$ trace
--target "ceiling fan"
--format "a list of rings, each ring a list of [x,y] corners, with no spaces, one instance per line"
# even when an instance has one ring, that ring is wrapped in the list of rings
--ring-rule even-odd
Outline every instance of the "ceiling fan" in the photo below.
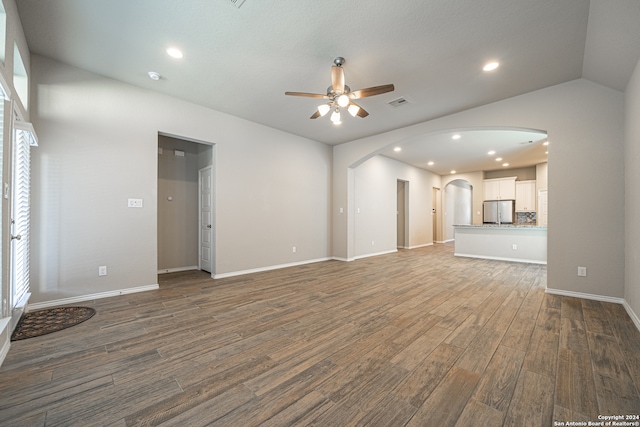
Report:
[[[336,57],[331,72],[331,85],[327,90],[327,94],[322,94],[299,92],[285,92],[285,95],[327,99],[328,103],[318,106],[318,110],[309,118],[314,119],[324,116],[332,110],[331,121],[337,125],[341,123],[341,108],[347,110],[353,117],[357,116],[364,118],[370,114],[352,100],[355,100],[394,91],[394,84],[389,84],[351,91],[350,87],[345,85],[344,72],[342,66],[345,62],[345,59],[341,57]]]

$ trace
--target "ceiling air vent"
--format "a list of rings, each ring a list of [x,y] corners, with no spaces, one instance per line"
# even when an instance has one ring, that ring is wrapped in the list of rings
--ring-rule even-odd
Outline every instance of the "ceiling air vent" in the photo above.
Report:
[[[230,0],[232,4],[233,4],[238,8],[240,8],[242,4],[243,4],[245,0]]]
[[[400,97],[389,102],[388,104],[394,107],[398,107],[404,105],[409,104],[409,102],[406,98],[402,97]]]

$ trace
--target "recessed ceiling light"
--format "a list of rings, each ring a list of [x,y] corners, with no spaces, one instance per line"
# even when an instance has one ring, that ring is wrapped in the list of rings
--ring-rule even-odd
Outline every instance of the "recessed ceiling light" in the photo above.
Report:
[[[399,152],[403,149],[400,147],[395,147],[394,150],[395,152]]]
[[[457,134],[454,134],[452,137],[453,140],[457,140],[461,138],[461,135]]]
[[[488,152],[488,155],[494,155],[496,152],[493,150],[492,150]]]
[[[161,77],[159,73],[153,71],[149,71],[148,74],[149,78],[155,81],[161,80],[160,79]]]
[[[451,174],[456,174],[456,170],[451,170]]]
[[[429,161],[428,164],[428,166],[430,166],[434,165],[434,162],[433,161]]]
[[[497,62],[489,62],[491,63],[487,63],[483,68],[484,71],[492,71],[498,68],[499,67],[499,63]]]
[[[166,52],[167,52],[167,54],[174,58],[181,59],[179,58],[183,58],[183,54],[179,49],[175,48],[168,48]]]
[[[499,157],[494,160],[498,161],[500,161],[504,160],[500,157]]]
[[[509,163],[503,163],[502,166],[504,167],[509,166]]]

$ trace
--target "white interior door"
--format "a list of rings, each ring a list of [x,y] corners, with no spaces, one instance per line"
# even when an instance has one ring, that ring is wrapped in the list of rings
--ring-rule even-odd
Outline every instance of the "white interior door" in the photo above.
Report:
[[[212,206],[212,167],[209,166],[199,170],[199,219],[200,217],[199,226],[200,231],[199,246],[199,269],[213,273],[213,247]]]

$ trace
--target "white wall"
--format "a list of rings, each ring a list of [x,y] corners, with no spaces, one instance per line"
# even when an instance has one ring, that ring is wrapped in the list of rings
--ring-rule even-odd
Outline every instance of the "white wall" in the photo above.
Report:
[[[466,181],[458,179],[449,183],[445,186],[443,194],[444,204],[445,240],[450,241],[455,238],[453,225],[465,225],[472,224],[472,186]]]
[[[409,201],[408,221],[405,225],[408,229],[408,241],[405,246],[411,248],[427,245],[433,243],[433,227],[431,211],[433,204],[432,188],[440,186],[440,177],[430,172],[381,156],[376,156],[363,163],[355,169],[355,258],[394,251],[397,247],[396,211],[397,205],[397,179],[408,182],[406,195]]]
[[[329,254],[329,211],[331,150],[328,146],[159,94],[137,88],[34,55],[32,59],[32,115],[41,146],[33,151],[32,303],[62,298],[157,284],[157,156],[158,133],[216,144],[215,193],[216,273],[225,274],[326,258]],[[143,198],[144,209],[126,208],[127,198]],[[97,277],[98,265],[108,265],[108,277]]]
[[[640,60],[625,91],[625,214],[625,299],[635,314],[636,324],[640,325],[640,271],[640,222],[637,215],[640,211],[640,97]]]
[[[469,128],[506,127],[537,129],[547,131],[550,139],[548,170],[549,174],[548,287],[556,290],[622,298],[624,293],[624,189],[623,157],[624,137],[623,131],[624,97],[622,93],[583,79],[572,81],[430,121],[344,144],[334,147],[334,193],[333,251],[335,256],[348,258],[354,249],[350,240],[353,233],[349,210],[343,215],[336,215],[335,208],[342,206],[353,206],[353,187],[349,170],[369,156],[396,144],[409,143],[425,135]],[[577,266],[587,266],[588,277],[577,277]],[[607,174],[595,173],[605,169]]]

